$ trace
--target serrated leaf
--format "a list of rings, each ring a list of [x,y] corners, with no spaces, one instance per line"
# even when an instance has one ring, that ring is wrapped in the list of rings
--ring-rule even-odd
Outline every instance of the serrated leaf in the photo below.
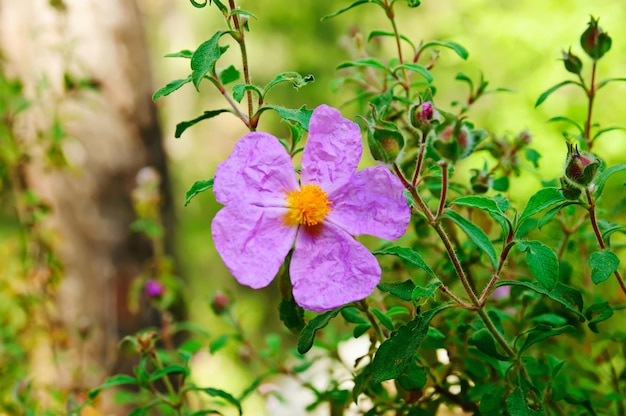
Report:
[[[397,66],[393,68],[392,73],[396,73],[398,71],[402,69],[407,69],[415,72],[419,74],[429,83],[433,82],[433,77],[431,73],[426,68],[421,65],[413,63],[406,63]]]
[[[284,72],[279,74],[263,88],[263,97],[275,86],[281,83],[286,82],[290,82],[296,90],[310,83],[314,82],[314,78],[311,74],[304,77],[297,72]]]
[[[304,130],[308,131],[309,124],[310,120],[313,110],[308,110],[304,105],[298,109],[289,109],[282,107],[278,106],[266,105],[258,110],[258,113],[269,110],[273,110],[284,120],[294,122],[300,125]]]
[[[201,81],[208,72],[214,73],[216,63],[226,50],[228,46],[220,47],[219,40],[222,36],[229,32],[223,31],[217,31],[211,38],[200,45],[193,54],[191,58],[192,80],[196,90],[199,90],[199,85]]]
[[[582,294],[576,289],[559,282],[556,285],[551,291],[547,290],[544,286],[536,282],[521,281],[513,280],[502,280],[496,284],[496,288],[502,286],[516,286],[526,288],[548,297],[564,306],[565,308],[574,313],[584,322],[585,318],[581,312],[583,307],[583,301]]]
[[[138,381],[133,377],[126,375],[121,374],[112,376],[106,379],[104,383],[98,387],[89,391],[88,396],[91,399],[95,398],[101,391],[110,388],[123,385],[137,385]]]
[[[225,85],[238,80],[240,78],[240,74],[239,70],[232,65],[231,65],[226,68],[218,72],[218,76],[222,85]]]
[[[300,334],[297,345],[297,349],[300,354],[304,354],[310,350],[313,345],[316,332],[328,325],[331,319],[337,316],[340,311],[347,306],[344,306],[319,314],[305,325]]]
[[[589,306],[585,312],[585,315],[588,320],[588,326],[592,332],[599,333],[597,326],[597,324],[606,320],[612,317],[614,313],[613,309],[608,302],[601,302]]]
[[[351,9],[363,4],[372,3],[378,4],[378,5],[382,6],[382,3],[378,0],[358,0],[343,8],[338,11],[322,17],[321,20],[322,21],[335,17]]]
[[[341,69],[351,67],[369,67],[379,69],[384,71],[390,74],[390,71],[388,67],[376,59],[370,58],[357,59],[359,60],[345,62],[337,66],[336,69]]]
[[[551,326],[543,324],[540,324],[527,332],[523,343],[518,352],[520,354],[531,346],[548,338],[566,333],[571,334],[575,332],[575,328],[571,325],[566,325],[558,328],[554,328]]]
[[[465,60],[467,59],[469,55],[467,50],[462,46],[456,42],[446,41],[429,41],[424,44],[421,49],[423,50],[430,47],[441,46],[451,49],[456,52],[458,56]]]
[[[576,82],[571,80],[567,80],[559,83],[551,87],[547,90],[542,93],[535,104],[535,107],[537,107],[543,103],[551,94],[560,88],[566,85],[572,84],[577,85],[582,87],[582,85],[578,82]]]
[[[442,217],[450,220],[458,226],[478,248],[486,254],[494,268],[496,268],[498,263],[495,248],[487,236],[482,229],[453,210],[446,210],[442,216]]]
[[[371,252],[375,255],[392,255],[396,256],[414,266],[420,268],[425,271],[431,276],[435,276],[435,274],[429,266],[425,262],[419,253],[410,248],[401,247],[397,246],[393,246]]]
[[[214,179],[212,178],[207,180],[199,180],[194,182],[194,183],[186,193],[184,206],[187,206],[194,197],[200,193],[210,189],[212,189],[214,183]]]
[[[222,113],[229,112],[231,111],[227,109],[221,109],[217,110],[206,111],[200,116],[194,119],[188,121],[184,121],[177,124],[175,134],[175,138],[180,138],[182,134],[185,130],[203,120],[212,118]]]
[[[177,90],[187,83],[191,82],[191,74],[185,79],[181,79],[175,80],[169,83],[155,92],[152,97],[152,100],[155,101],[162,96],[166,96]]]
[[[372,379],[375,384],[386,380],[398,378],[413,359],[414,355],[427,334],[429,323],[436,314],[451,306],[449,305],[443,305],[427,311],[417,316],[410,322],[400,327],[392,333],[390,337],[381,344],[374,358],[372,366]]]
[[[620,262],[619,258],[612,252],[608,250],[602,250],[591,254],[588,260],[588,264],[591,268],[591,279],[596,285],[605,281],[617,270]]]
[[[622,163],[618,163],[620,164],[610,166],[598,174],[593,182],[595,184],[596,188],[594,192],[594,197],[599,198],[602,193],[607,180],[616,173],[626,170],[626,164]]]
[[[518,220],[517,224],[518,228],[526,219],[544,210],[551,206],[568,201],[556,187],[547,187],[538,191],[538,192],[531,196]]]
[[[553,249],[539,241],[518,241],[517,248],[526,255],[526,262],[531,272],[538,282],[549,291],[555,287],[558,281],[559,273],[559,263],[558,258]]]
[[[263,97],[263,91],[258,87],[251,84],[247,84],[241,83],[233,86],[232,93],[233,91],[233,97],[236,101],[240,103],[248,90],[255,92],[259,97]]]
[[[468,344],[477,347],[481,351],[491,357],[501,361],[510,361],[512,357],[505,356],[499,353],[496,347],[495,340],[490,332],[486,328],[482,328],[473,334],[468,341]]]

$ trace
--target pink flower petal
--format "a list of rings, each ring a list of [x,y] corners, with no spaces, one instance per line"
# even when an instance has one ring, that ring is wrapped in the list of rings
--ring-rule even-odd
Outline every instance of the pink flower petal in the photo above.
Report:
[[[399,238],[406,232],[410,219],[410,209],[403,193],[404,188],[399,179],[390,173],[388,169],[381,165],[364,169],[354,174],[349,182],[329,195],[329,199],[333,202],[332,209],[328,216],[327,220],[337,225],[353,235],[367,234],[390,240]]]
[[[282,208],[266,208],[249,205],[227,206],[220,210],[214,218],[212,224],[212,233],[215,246],[223,261],[236,279],[242,284],[256,289],[267,286],[274,278],[294,242],[297,228],[286,226],[284,220],[284,216],[287,210]]]
[[[359,126],[355,123],[342,117],[338,110],[322,104],[314,110],[310,122],[308,140],[303,153],[301,179],[302,184],[314,183],[321,186],[325,191],[329,192],[345,183],[356,170],[362,154],[362,140]]]
[[[225,205],[235,201],[262,206],[285,206],[285,193],[299,188],[291,159],[284,148],[274,136],[264,133],[253,132],[248,134],[238,141],[231,155],[217,167],[213,189],[217,201]]]
[[[380,280],[381,270],[376,258],[360,243],[347,233],[331,223],[326,222],[317,229],[317,233],[313,234],[305,229],[300,227],[296,240],[296,246],[291,260],[290,271],[294,298],[297,303],[304,308],[312,311],[319,312],[335,308],[350,302],[361,300],[370,295]]]

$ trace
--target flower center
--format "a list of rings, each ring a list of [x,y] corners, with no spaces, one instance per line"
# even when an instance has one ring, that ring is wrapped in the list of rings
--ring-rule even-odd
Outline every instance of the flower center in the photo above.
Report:
[[[307,226],[313,226],[322,222],[331,209],[332,202],[328,200],[328,195],[317,185],[303,185],[302,189],[293,191],[287,193],[287,199],[289,211],[286,216],[287,223],[294,225],[299,224]]]

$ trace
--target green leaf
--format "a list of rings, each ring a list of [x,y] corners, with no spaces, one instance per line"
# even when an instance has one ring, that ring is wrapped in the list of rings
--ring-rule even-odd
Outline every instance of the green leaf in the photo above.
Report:
[[[258,20],[256,16],[252,13],[248,11],[240,9],[234,9],[232,10],[231,10],[228,16],[231,16],[235,15],[244,16],[250,18],[250,17],[256,19],[254,20]]]
[[[528,218],[540,212],[549,207],[560,203],[567,202],[567,201],[557,187],[547,187],[538,191],[538,192],[531,196],[517,222],[517,228],[521,224]]]
[[[505,233],[507,234],[510,222],[495,200],[493,198],[482,196],[471,195],[469,196],[463,196],[456,199],[451,202],[451,205],[459,205],[479,209],[486,212],[499,223]]]
[[[442,216],[442,218],[446,218],[452,221],[464,231],[472,242],[487,255],[493,267],[496,268],[498,263],[495,248],[487,236],[482,229],[453,210],[446,210]]]
[[[620,263],[619,258],[612,252],[608,250],[602,250],[591,254],[588,260],[588,265],[592,268],[591,279],[596,285],[605,281],[616,271]]]
[[[415,302],[422,298],[434,298],[437,291],[442,284],[440,280],[436,278],[429,281],[426,287],[418,286],[417,284],[412,293],[412,300]]]
[[[88,396],[91,399],[95,398],[101,391],[110,388],[122,385],[137,385],[138,381],[134,378],[128,375],[121,374],[108,377],[103,384],[93,390],[89,391]]]
[[[184,206],[187,206],[194,197],[200,193],[212,188],[214,183],[214,179],[213,178],[206,180],[199,180],[194,182],[194,183],[186,193],[185,198],[185,202]]]
[[[233,66],[235,65],[230,65],[230,66],[220,71],[219,71],[218,75],[221,83],[224,85],[228,84],[237,80],[240,78],[240,72]]]
[[[371,252],[375,255],[393,255],[398,257],[413,266],[420,268],[425,271],[431,276],[435,277],[435,274],[429,266],[425,262],[423,259],[417,252],[410,248],[401,247],[397,246],[393,246]]]
[[[421,50],[431,47],[440,46],[445,47],[451,49],[456,52],[458,56],[465,60],[467,59],[469,55],[467,50],[462,46],[456,42],[446,41],[429,41],[424,44],[421,48]]]
[[[181,79],[175,80],[169,83],[155,92],[152,97],[152,100],[155,101],[162,96],[166,96],[177,90],[187,83],[191,82],[191,74],[185,79]]]
[[[298,124],[308,132],[309,123],[313,110],[308,110],[304,105],[299,109],[289,109],[282,107],[278,106],[266,105],[258,110],[258,113],[268,110],[274,110],[283,120],[290,121],[294,122]]]
[[[375,384],[386,380],[398,378],[404,371],[413,359],[414,355],[427,334],[429,323],[436,314],[451,306],[452,305],[443,305],[427,311],[417,316],[407,324],[400,327],[392,333],[390,337],[381,344],[373,360],[372,379]]]
[[[395,35],[393,32],[389,32],[377,30],[375,30],[369,33],[367,40],[368,42],[375,37],[381,36],[388,37],[394,37],[395,39]],[[399,37],[410,45],[413,49],[414,50],[416,49],[414,44],[409,38],[405,36],[400,34]]]
[[[541,154],[537,151],[535,149],[527,148],[525,152],[526,159],[532,163],[534,168],[538,168],[539,166],[539,161],[541,157]]]
[[[510,361],[512,357],[505,356],[499,353],[496,347],[495,340],[490,332],[486,328],[482,328],[473,334],[468,341],[468,344],[477,347],[481,351],[491,357],[501,361]]]
[[[433,82],[433,77],[431,73],[427,69],[421,65],[413,63],[406,63],[397,66],[393,68],[392,73],[396,73],[398,71],[402,69],[407,69],[415,72],[419,74],[429,83]]]
[[[593,141],[595,140],[602,135],[608,132],[618,130],[626,130],[626,128],[621,127],[617,126],[612,126],[614,127],[609,127],[598,130],[593,136],[591,140]]]
[[[599,333],[597,326],[597,324],[606,320],[612,317],[614,313],[613,309],[608,302],[602,302],[591,305],[586,309],[585,315],[588,320],[588,326],[592,332]],[[597,315],[595,318],[592,316]]]
[[[308,322],[302,330],[297,344],[297,349],[300,354],[304,354],[312,348],[316,332],[328,325],[331,319],[337,316],[340,311],[347,306],[345,304],[344,306],[322,313],[317,316]]]
[[[390,318],[383,313],[383,312],[376,308],[372,307],[371,310],[377,317],[379,320],[388,330],[393,331],[394,327],[393,323]]]
[[[402,374],[398,379],[399,384],[404,390],[411,391],[418,391],[425,387],[428,379],[426,371],[422,366],[418,366],[415,361],[411,361],[405,370]]]
[[[348,307],[341,310],[341,315],[347,322],[357,324],[367,324],[367,320],[361,316],[361,312],[356,308],[352,307]]]
[[[412,280],[407,280],[402,282],[383,282],[378,284],[377,287],[381,291],[390,293],[390,294],[399,298],[405,301],[412,301],[412,295],[415,285]]]
[[[165,57],[178,57],[190,59],[193,55],[193,51],[191,51],[186,49],[178,52],[172,53],[165,55]]]
[[[626,164],[622,163],[618,163],[620,164],[610,166],[597,175],[597,176],[593,183],[595,184],[596,188],[594,192],[594,197],[599,198],[602,193],[607,180],[614,174],[622,171],[626,169]]]
[[[305,326],[304,313],[303,309],[292,299],[282,299],[279,305],[279,314],[280,320],[284,323],[285,327],[295,334],[299,334],[304,327]]]
[[[278,84],[285,82],[291,82],[294,88],[298,89],[310,83],[314,82],[314,78],[311,74],[304,77],[297,72],[284,72],[279,74],[263,88],[263,96],[265,96],[272,88]]]
[[[576,82],[571,80],[567,80],[559,83],[551,87],[540,95],[540,96],[535,104],[535,107],[537,107],[543,103],[548,97],[550,95],[557,90],[562,87],[566,85],[571,84],[577,85],[583,87],[579,82]]]
[[[576,289],[559,282],[556,285],[553,289],[549,291],[542,285],[536,282],[521,281],[513,280],[502,280],[496,284],[496,288],[504,285],[521,287],[529,289],[546,296],[564,306],[565,308],[574,313],[584,322],[585,318],[581,312],[583,307],[583,301],[582,294]]]
[[[608,83],[613,82],[619,81],[621,82],[626,81],[626,78],[620,78],[611,78],[603,80],[597,84],[596,91],[608,84]]]
[[[214,73],[216,61],[221,57],[228,47],[220,47],[219,42],[219,38],[229,32],[223,31],[217,31],[211,38],[200,45],[193,54],[191,59],[192,79],[193,83],[197,90],[199,90],[199,85],[201,81],[208,72]]]
[[[259,97],[263,97],[263,92],[259,87],[255,86],[256,85],[240,83],[233,86],[232,93],[233,91],[233,97],[236,101],[240,103],[245,95],[246,91],[250,90],[256,93]]]
[[[182,134],[185,130],[203,120],[207,119],[212,118],[222,113],[229,112],[231,111],[227,109],[220,109],[216,110],[206,111],[200,116],[194,119],[188,121],[184,121],[177,124],[175,134],[175,138],[180,138]]]
[[[162,378],[168,375],[181,374],[187,377],[188,373],[188,369],[182,366],[178,365],[172,365],[156,370],[150,377],[150,382],[153,382]]]
[[[557,256],[553,249],[546,245],[538,241],[518,241],[517,247],[521,252],[525,252],[526,256],[526,261],[531,272],[538,282],[549,291],[555,287],[558,281],[559,273],[559,264]]]
[[[575,121],[570,118],[563,116],[557,116],[549,119],[548,122],[565,122],[575,127],[581,135],[584,135],[584,129]]]
[[[240,416],[242,415],[242,410],[241,403],[234,397],[231,394],[219,389],[213,388],[205,388],[195,387],[191,389],[193,390],[203,392],[208,395],[212,397],[216,397],[224,399],[230,404],[237,408],[238,412]]]
[[[528,406],[522,389],[518,385],[513,391],[506,399],[506,407],[508,414],[518,416],[533,416],[536,414]]]
[[[626,233],[626,225],[615,225],[610,227],[603,231],[602,232],[602,237],[606,244],[610,247],[610,238],[613,233],[618,232],[622,233]]]
[[[338,11],[328,15],[322,17],[321,20],[322,21],[335,17],[355,7],[362,5],[362,4],[373,3],[377,4],[382,7],[383,5],[380,0],[358,0],[343,8]]]
[[[341,69],[351,67],[369,67],[379,69],[384,71],[390,74],[390,71],[388,67],[379,61],[375,59],[371,58],[365,58],[343,63],[337,66],[336,69]]]
[[[570,334],[575,333],[575,328],[571,325],[566,325],[561,327],[555,328],[551,326],[543,324],[540,324],[527,332],[524,342],[517,353],[520,354],[531,346],[548,338],[554,336],[560,335],[564,333]]]

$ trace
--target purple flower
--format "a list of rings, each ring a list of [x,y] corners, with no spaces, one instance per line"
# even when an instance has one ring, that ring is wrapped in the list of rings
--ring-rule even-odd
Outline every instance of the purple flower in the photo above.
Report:
[[[355,172],[363,151],[359,126],[342,117],[339,110],[323,105],[314,110],[310,122],[308,142],[304,150],[299,184],[289,155],[277,139],[271,135],[257,132],[249,133],[240,140],[227,160],[220,164],[215,175],[214,190],[217,201],[226,206],[217,213],[212,223],[212,233],[216,249],[235,278],[242,284],[255,288],[265,287],[272,281],[295,241],[295,248],[291,259],[290,272],[295,302],[306,309],[320,312],[363,299],[372,293],[381,276],[381,269],[376,259],[353,235],[369,234],[386,239],[396,239],[404,234],[411,217],[400,181],[381,165]]]

